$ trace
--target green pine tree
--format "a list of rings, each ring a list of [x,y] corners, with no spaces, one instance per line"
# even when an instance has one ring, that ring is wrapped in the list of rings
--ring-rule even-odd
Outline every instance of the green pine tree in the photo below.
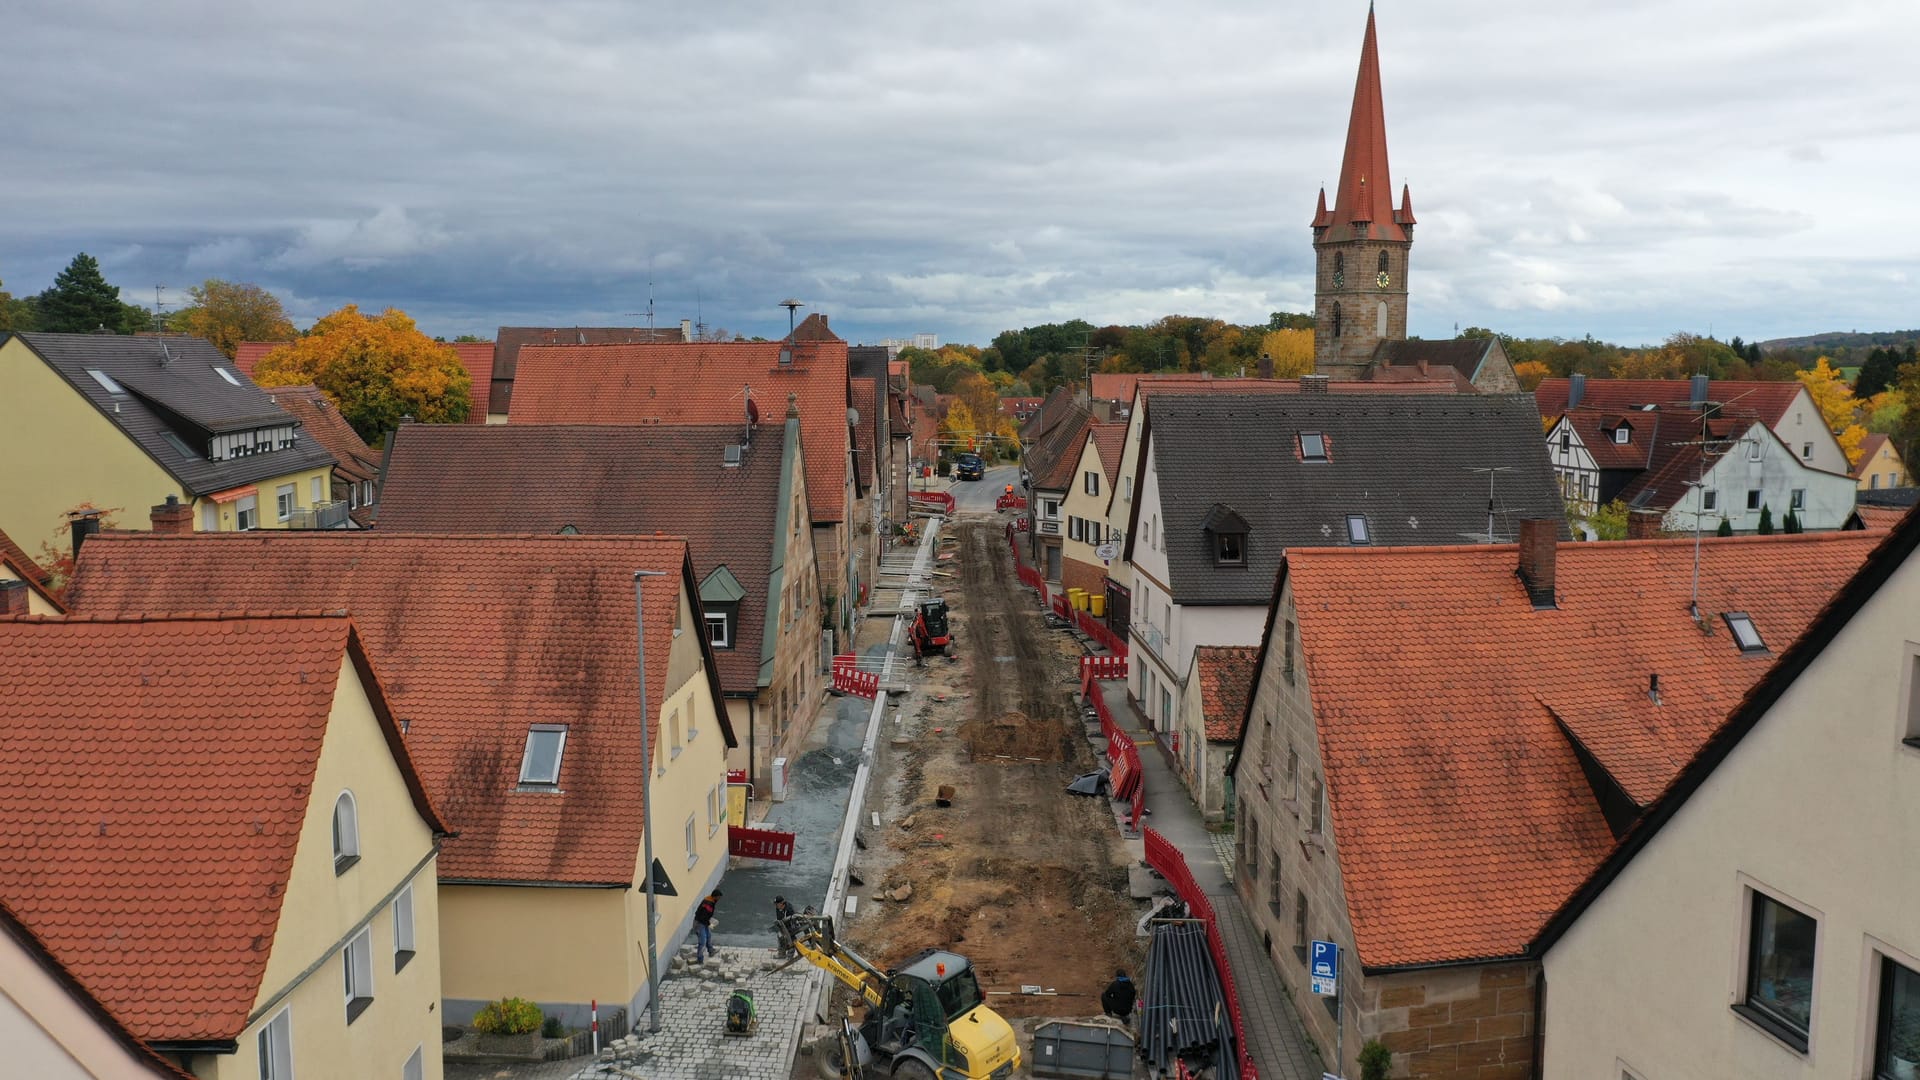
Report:
[[[1724,516],[1720,520],[1719,524],[1716,530],[1716,536],[1723,537],[1729,537],[1733,535],[1734,531],[1728,518]]]
[[[1783,532],[1787,534],[1797,534],[1803,532],[1802,524],[1795,511],[1791,507],[1783,520]]]
[[[37,321],[40,330],[55,333],[90,333],[103,326],[113,333],[123,332],[127,313],[119,297],[120,290],[105,280],[96,259],[81,252],[56,278],[53,286],[36,297]]]
[[[1757,531],[1758,535],[1772,535],[1775,530],[1770,505],[1762,505]]]

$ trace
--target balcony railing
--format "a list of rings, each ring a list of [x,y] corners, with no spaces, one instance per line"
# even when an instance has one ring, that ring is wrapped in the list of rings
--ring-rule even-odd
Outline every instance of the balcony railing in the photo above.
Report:
[[[310,508],[293,508],[287,523],[287,528],[297,530],[321,530],[346,528],[349,523],[349,507],[346,502],[333,501],[319,504]]]

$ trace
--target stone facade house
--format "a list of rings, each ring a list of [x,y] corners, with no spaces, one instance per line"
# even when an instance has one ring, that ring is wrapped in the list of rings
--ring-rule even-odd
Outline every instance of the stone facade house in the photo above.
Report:
[[[1185,682],[1192,692],[1184,694],[1181,720],[1171,749],[1177,774],[1208,821],[1230,820],[1232,808],[1226,793],[1225,768],[1238,742],[1251,689],[1258,649],[1252,646],[1199,646],[1194,649],[1192,669]]]
[[[1779,653],[1798,638],[1881,537],[1854,533],[1705,540],[1696,575],[1692,540],[1560,543],[1558,515],[1522,523],[1519,543],[1444,547],[1294,549],[1286,553],[1268,616],[1242,736],[1228,769],[1235,795],[1237,886],[1295,1002],[1311,1002],[1305,960],[1309,941],[1334,940],[1342,950],[1346,1076],[1359,1073],[1352,1055],[1371,1038],[1393,1051],[1395,1076],[1473,1080],[1532,1076],[1537,1062],[1540,1000],[1535,938],[1679,774]],[[1315,1002],[1300,1011],[1309,1034],[1329,1061],[1338,1039],[1332,1011]]]

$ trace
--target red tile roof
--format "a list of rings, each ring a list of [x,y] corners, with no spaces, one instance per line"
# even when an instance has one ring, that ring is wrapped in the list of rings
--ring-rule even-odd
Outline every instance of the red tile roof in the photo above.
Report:
[[[311,385],[272,388],[268,393],[278,405],[301,422],[303,430],[331,454],[343,475],[356,481],[377,479],[380,460],[348,423],[325,392]]]
[[[1861,441],[1858,448],[1857,456],[1850,473],[1857,481],[1874,463],[1874,456],[1884,444],[1889,441],[1889,436],[1881,433],[1868,433]]]
[[[51,574],[4,532],[0,530],[0,563],[4,563],[23,579],[43,586],[51,580]]]
[[[1743,655],[1734,645],[1721,613],[1745,611],[1775,654],[1793,642],[1884,535],[1855,533],[1705,540],[1699,570],[1700,626],[1688,614],[1694,559],[1693,540],[1559,544],[1555,609],[1535,610],[1516,574],[1516,546],[1290,550],[1282,578],[1291,590],[1328,786],[1333,835],[1360,959],[1369,969],[1516,956],[1615,844],[1576,753],[1576,740],[1639,807],[1654,801],[1769,666],[1770,655]],[[1660,704],[1649,699],[1649,675],[1659,675]]]
[[[1117,481],[1120,462],[1124,447],[1127,424],[1122,423],[1097,423],[1089,430],[1088,435],[1099,454],[1108,487],[1112,487]]]
[[[1685,408],[1692,396],[1690,380],[1620,379],[1587,378],[1578,406],[1600,410],[1637,411],[1648,405]],[[1708,383],[1707,398],[1741,414],[1759,417],[1771,427],[1777,425],[1804,389],[1799,382],[1714,380]],[[1553,418],[1567,411],[1571,380],[1565,378],[1545,378],[1535,391],[1536,402],[1542,417]]]
[[[470,377],[469,396],[471,406],[466,423],[484,424],[487,412],[489,386],[493,369],[494,346],[492,342],[448,342],[456,353],[461,364]],[[266,354],[289,342],[244,342],[237,345],[234,366],[251,378],[258,363]]]
[[[1239,739],[1256,673],[1256,665],[1259,649],[1254,646],[1208,646],[1196,646],[1194,659],[1200,690],[1200,700],[1207,739],[1211,742],[1234,742]]]
[[[576,346],[527,346],[520,349],[510,418],[512,423],[724,424],[744,421],[743,387],[751,387],[762,427],[784,422],[789,393],[799,395],[811,520],[819,524],[845,521],[850,432],[846,411],[850,403],[847,345],[838,340],[796,343],[792,363],[778,362],[784,342],[750,342]]]
[[[1633,508],[1666,511],[1675,505],[1689,492],[1689,485],[1711,470],[1715,461],[1730,451],[1734,441],[1745,437],[1778,441],[1778,436],[1752,416],[1702,418],[1702,413],[1663,409],[1660,413],[1629,414],[1625,419],[1637,426],[1632,435],[1634,442],[1649,442],[1647,466],[1621,489],[1617,497]]]
[[[249,341],[240,343],[236,347],[236,353],[234,357],[234,366],[249,378],[253,378],[255,369],[260,360],[268,353],[290,343],[285,341],[257,342]]]
[[[0,746],[0,895],[65,968],[138,1037],[148,1041],[229,1040],[239,1036],[256,1001],[272,943],[343,661],[359,651],[347,619],[338,617],[134,618],[127,621],[0,619],[0,719],[8,734]],[[236,686],[248,687],[244,722],[206,702],[232,699]],[[419,809],[436,829],[440,823],[423,801]]]
[[[442,879],[587,884],[631,883],[641,836],[641,779],[647,771],[639,757],[633,571],[658,570],[645,592],[649,703],[661,703],[681,590],[691,588],[686,542],[680,539],[578,536],[463,537],[392,534],[376,531],[265,532],[179,536],[106,532],[85,543],[72,597],[75,610],[89,615],[286,609],[351,611],[395,711],[410,722],[406,745],[437,806],[460,835],[447,841],[438,863]],[[559,793],[515,790],[528,724],[570,725]],[[657,709],[648,718],[649,730],[658,730]],[[734,741],[721,713],[722,738]]]
[[[1314,226],[1356,224],[1369,238],[1396,241],[1408,239],[1402,224],[1414,224],[1409,195],[1403,194],[1404,213],[1396,214],[1393,208],[1374,13],[1369,9],[1334,208],[1330,214],[1324,213],[1324,190],[1321,194],[1322,212],[1316,215]]]

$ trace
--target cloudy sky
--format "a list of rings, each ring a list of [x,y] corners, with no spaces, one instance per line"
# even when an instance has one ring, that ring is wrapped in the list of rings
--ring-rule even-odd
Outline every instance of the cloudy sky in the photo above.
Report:
[[[1132,323],[1175,312],[1246,321],[1312,306],[1309,222],[1319,185],[1336,177],[1366,12],[1364,0],[1160,3],[1070,0],[766,3],[755,0],[326,0],[25,0],[0,17],[0,280],[15,294],[40,291],[77,250],[92,252],[131,301],[216,276],[270,287],[302,324],[345,302],[406,308],[432,334],[491,333],[499,324],[643,324],[650,274],[660,323],[690,317],[746,334],[784,332],[783,297],[799,297],[853,341],[924,332],[982,344],[1000,329],[1069,318]],[[1681,329],[1755,337],[1919,325],[1920,5],[1912,0],[1381,0],[1379,29],[1394,186],[1410,182],[1420,223],[1412,261],[1412,333],[1446,337],[1455,325],[1638,343]]]

